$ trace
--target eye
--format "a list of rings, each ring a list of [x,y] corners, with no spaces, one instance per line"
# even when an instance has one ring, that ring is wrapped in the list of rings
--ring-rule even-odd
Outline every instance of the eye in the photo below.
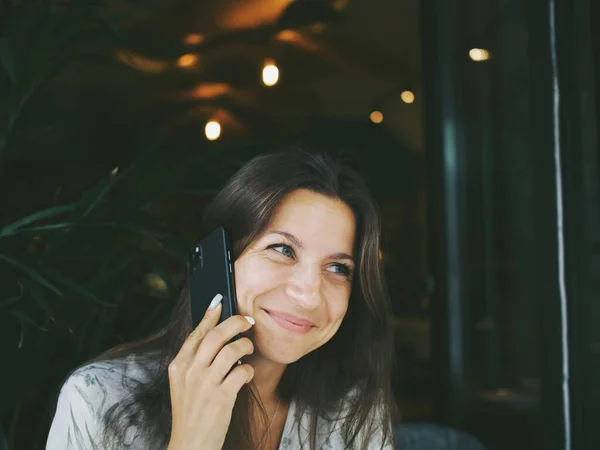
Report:
[[[330,266],[331,270],[332,273],[343,275],[346,279],[351,279],[352,277],[353,272],[351,268],[345,264],[339,263],[335,263]]]
[[[267,247],[289,258],[293,258],[294,257],[294,253],[292,248],[288,245],[284,244],[274,244]]]

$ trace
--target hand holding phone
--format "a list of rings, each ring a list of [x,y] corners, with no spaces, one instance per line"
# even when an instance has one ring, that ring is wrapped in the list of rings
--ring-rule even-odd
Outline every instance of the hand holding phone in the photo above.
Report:
[[[219,227],[201,239],[190,251],[188,257],[188,278],[192,324],[192,330],[196,327],[204,315],[216,292],[223,295],[222,310],[220,322],[237,314],[237,303],[233,265],[231,258],[231,243],[228,233],[223,227]]]
[[[198,449],[209,450],[222,448],[231,419],[232,412],[238,392],[244,385],[252,380],[255,370],[248,364],[235,365],[241,358],[252,353],[254,349],[250,339],[243,337],[232,341],[233,338],[250,329],[254,322],[253,318],[236,315],[219,323],[223,308],[221,303],[224,298],[221,294],[213,296],[204,316],[197,327],[191,333],[170,365],[168,371],[171,396],[172,414],[172,429],[168,450],[193,450]]]

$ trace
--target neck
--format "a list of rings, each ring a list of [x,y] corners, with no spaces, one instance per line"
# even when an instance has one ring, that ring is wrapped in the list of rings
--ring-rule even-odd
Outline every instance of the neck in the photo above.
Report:
[[[257,390],[262,402],[266,405],[277,402],[278,398],[276,391],[287,365],[277,363],[266,359],[259,355],[251,355],[250,357],[246,357],[246,362],[250,364],[254,369],[253,383]]]

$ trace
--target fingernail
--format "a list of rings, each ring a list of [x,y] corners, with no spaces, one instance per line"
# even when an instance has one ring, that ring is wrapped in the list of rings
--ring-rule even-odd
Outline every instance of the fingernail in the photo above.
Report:
[[[209,309],[211,310],[216,308],[221,302],[223,298],[224,297],[220,294],[217,294],[212,300],[208,308]]]
[[[255,319],[249,316],[244,316],[245,318],[251,325],[255,325]]]

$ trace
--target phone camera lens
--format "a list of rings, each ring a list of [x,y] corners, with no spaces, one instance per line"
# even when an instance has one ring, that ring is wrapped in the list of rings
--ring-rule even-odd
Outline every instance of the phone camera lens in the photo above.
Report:
[[[190,252],[189,259],[190,268],[194,271],[201,268],[202,266],[203,261],[202,252],[200,248],[196,247]]]

